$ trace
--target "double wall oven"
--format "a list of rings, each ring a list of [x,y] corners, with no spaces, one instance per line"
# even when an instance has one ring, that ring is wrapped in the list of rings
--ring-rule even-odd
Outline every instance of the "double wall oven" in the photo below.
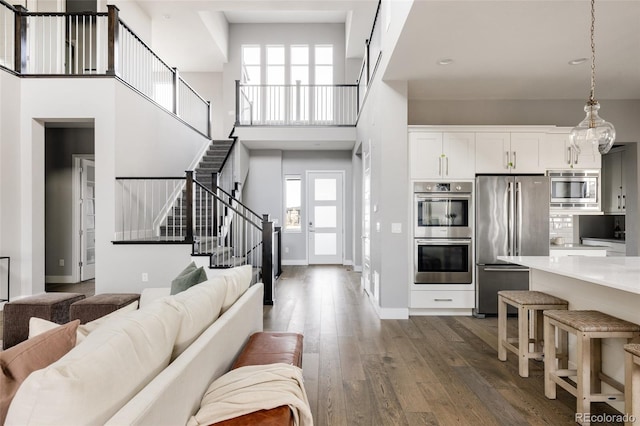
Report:
[[[414,234],[414,281],[415,285],[442,284],[472,284],[472,272],[474,266],[472,236],[472,191],[473,187],[471,182],[415,182],[414,187],[414,204],[413,208]]]

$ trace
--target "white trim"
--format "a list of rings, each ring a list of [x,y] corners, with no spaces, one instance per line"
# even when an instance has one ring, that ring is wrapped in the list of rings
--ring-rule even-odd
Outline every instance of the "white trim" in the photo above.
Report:
[[[46,275],[45,278],[45,283],[50,284],[73,284],[79,282],[75,280],[74,281],[73,275],[55,276],[50,275]]]
[[[409,308],[378,308],[377,311],[380,319],[409,319]]]
[[[353,267],[353,271],[356,272],[362,272],[362,265],[354,265]]]
[[[81,160],[91,160],[95,162],[95,154],[73,154],[72,159],[73,163],[72,178],[72,232],[71,238],[72,244],[72,254],[71,258],[72,270],[71,279],[70,283],[75,283],[80,282],[80,270],[81,250],[79,237],[81,222],[79,219],[82,214],[82,207],[78,201],[81,194],[81,179],[79,174],[79,170],[81,166]],[[68,283],[65,281],[51,281],[51,283]]]
[[[305,259],[292,259],[288,260],[282,259],[280,263],[284,266],[308,266],[308,261]]]
[[[344,259],[342,264],[344,265],[342,266],[351,266],[353,265],[353,261],[351,260]]]
[[[469,125],[408,125],[407,128],[409,133],[417,131],[426,131],[443,132],[458,131],[482,133],[483,132],[510,132],[514,133],[519,132],[560,132],[564,128],[553,125]]]

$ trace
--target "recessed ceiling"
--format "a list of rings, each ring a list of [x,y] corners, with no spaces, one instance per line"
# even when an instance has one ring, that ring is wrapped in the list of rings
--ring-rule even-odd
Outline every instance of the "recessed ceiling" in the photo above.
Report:
[[[584,0],[520,1],[430,1],[415,1],[384,75],[384,79],[409,81],[409,98],[440,100],[492,99],[588,99],[590,83],[590,60],[578,65],[569,66],[569,61],[579,58],[590,58],[590,2]],[[596,97],[600,99],[640,99],[640,0],[601,0],[596,2]],[[442,58],[453,58],[454,62],[446,66],[437,65]]]
[[[318,10],[296,11],[287,10],[283,11],[225,11],[224,13],[229,23],[345,23],[347,14],[345,11],[326,11]]]

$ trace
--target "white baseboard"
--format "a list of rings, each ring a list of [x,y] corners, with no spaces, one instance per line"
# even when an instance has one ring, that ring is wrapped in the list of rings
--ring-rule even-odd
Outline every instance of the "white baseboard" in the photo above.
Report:
[[[362,272],[362,266],[360,265],[356,265],[354,266],[353,267],[353,271],[356,272]]]
[[[287,260],[283,259],[282,258],[281,263],[284,266],[308,266],[308,261],[303,259],[301,260],[291,259]]]
[[[408,308],[379,308],[378,312],[380,319],[409,319],[409,312]]]
[[[343,260],[343,266],[351,266],[353,265],[353,261],[351,260]]]
[[[45,277],[45,283],[48,284],[72,284],[77,282],[74,280],[72,275],[60,276],[54,276],[48,275],[46,276]]]
[[[412,308],[414,309],[409,309],[409,315],[412,316],[472,316],[472,309],[464,308],[435,309]]]

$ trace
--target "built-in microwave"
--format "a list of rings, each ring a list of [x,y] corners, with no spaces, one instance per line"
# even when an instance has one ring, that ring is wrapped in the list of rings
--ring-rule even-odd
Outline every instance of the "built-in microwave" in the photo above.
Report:
[[[601,207],[600,170],[551,170],[546,173],[550,179],[550,210],[569,210],[592,211],[600,211]]]

